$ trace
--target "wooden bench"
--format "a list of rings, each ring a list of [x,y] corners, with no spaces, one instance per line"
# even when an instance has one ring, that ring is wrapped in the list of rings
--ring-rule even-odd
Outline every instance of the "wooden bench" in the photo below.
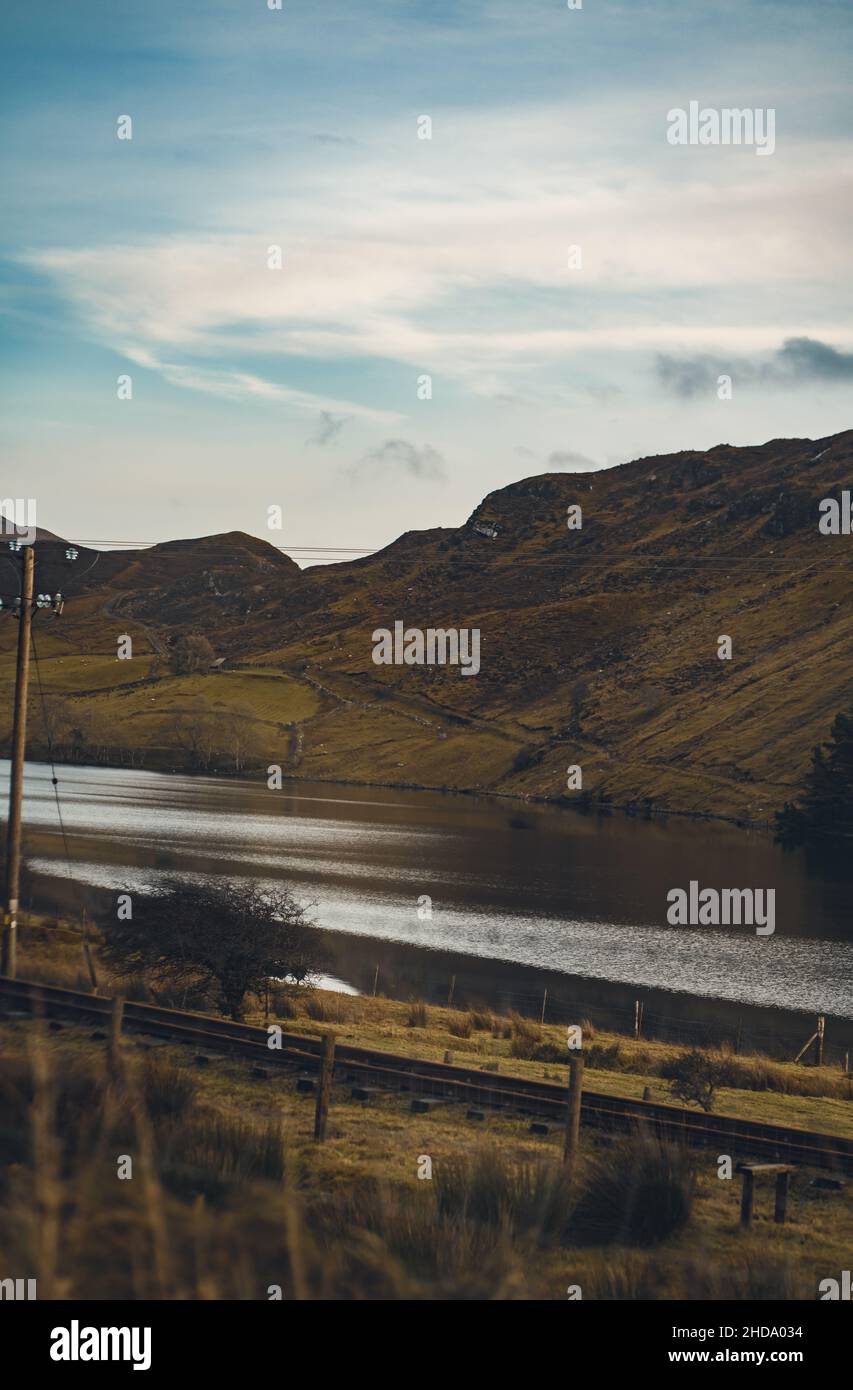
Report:
[[[738,1165],[737,1170],[743,1177],[740,1223],[743,1229],[751,1226],[753,1212],[755,1176],[776,1175],[774,1220],[778,1224],[783,1224],[785,1220],[790,1175],[797,1171],[797,1165],[757,1163],[743,1163]]]

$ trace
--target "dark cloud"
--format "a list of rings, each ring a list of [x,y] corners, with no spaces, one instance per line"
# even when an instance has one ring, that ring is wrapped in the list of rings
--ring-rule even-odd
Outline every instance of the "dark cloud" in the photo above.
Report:
[[[553,451],[548,458],[548,469],[576,472],[597,470],[601,467],[597,461],[579,452],[567,451]]]
[[[444,461],[441,455],[428,444],[420,448],[406,440],[398,439],[389,439],[379,446],[365,454],[355,472],[365,467],[386,469],[403,470],[420,479],[443,479],[445,475]]]
[[[768,359],[757,361],[741,358],[725,359],[708,355],[685,357],[658,355],[656,362],[658,378],[667,390],[685,399],[716,391],[719,375],[731,376],[734,385],[758,383],[766,385],[793,386],[807,381],[840,382],[853,380],[853,353],[846,353],[818,340],[805,337],[789,338]]]
[[[786,340],[778,355],[779,362],[785,373],[828,381],[847,381],[853,379],[853,353],[844,353],[818,340],[801,337]]]
[[[328,411],[321,411],[319,423],[314,434],[305,442],[322,447],[327,445],[336,439],[349,417],[343,416],[336,416]]]

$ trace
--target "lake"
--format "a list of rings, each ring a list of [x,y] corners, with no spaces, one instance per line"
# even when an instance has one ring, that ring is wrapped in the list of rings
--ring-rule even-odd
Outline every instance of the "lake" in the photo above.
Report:
[[[287,880],[301,900],[314,902],[313,914],[335,949],[335,970],[342,987],[369,989],[379,966],[381,988],[398,994],[426,979],[433,996],[457,988],[493,997],[496,991],[534,1001],[549,988],[551,1000],[608,997],[626,1010],[637,993],[672,996],[667,1007],[687,1018],[698,1000],[853,1019],[853,937],[847,886],[810,877],[801,855],[783,855],[767,835],[709,822],[598,817],[493,798],[297,782],[272,792],[264,780],[231,780],[102,767],[63,766],[58,769],[60,802],[74,879],[87,891],[145,893],[171,874],[186,878],[248,875],[263,882]],[[746,928],[667,926],[667,892],[694,879],[703,887],[776,889],[776,931],[765,938]],[[67,906],[72,892],[49,768],[29,763],[25,791],[25,849],[38,896]],[[0,795],[7,793],[9,764],[0,761]]]

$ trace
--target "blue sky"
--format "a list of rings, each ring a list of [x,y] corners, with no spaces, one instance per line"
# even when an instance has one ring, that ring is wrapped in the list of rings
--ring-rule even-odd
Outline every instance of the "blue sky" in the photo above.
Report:
[[[404,530],[460,523],[487,491],[538,471],[611,466],[637,455],[795,435],[821,436],[850,426],[853,338],[850,313],[851,111],[849,72],[853,10],[845,0],[754,0],[549,3],[359,3],[247,0],[5,2],[1,78],[4,137],[0,296],[2,311],[2,496],[36,496],[41,524],[81,538],[152,540],[239,528],[290,545],[380,546]],[[775,110],[776,150],[668,144],[666,112],[695,100],[706,106]],[[266,530],[267,508],[283,507],[283,531]],[[133,400],[117,400],[117,377],[132,376]],[[732,400],[718,399],[717,374],[732,375]],[[116,139],[119,116],[132,116],[133,140]],[[269,246],[282,246],[282,270],[267,267]],[[418,378],[432,377],[432,399],[418,399]],[[418,139],[418,117],[431,117],[432,139]],[[581,268],[569,268],[569,246],[581,246]]]

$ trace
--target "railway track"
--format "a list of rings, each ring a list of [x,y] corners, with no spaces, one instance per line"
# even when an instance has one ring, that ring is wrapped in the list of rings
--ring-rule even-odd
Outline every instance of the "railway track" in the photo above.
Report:
[[[784,1126],[777,1126],[656,1103],[616,1097],[583,1090],[581,1123],[617,1133],[644,1128],[662,1137],[730,1154],[739,1160],[748,1157],[795,1163],[853,1176],[853,1140]],[[506,1109],[563,1123],[567,1100],[562,1086],[484,1070],[475,1066],[463,1067],[340,1043],[335,1050],[335,1081],[365,1081],[380,1089],[402,1091],[488,1109]],[[190,1044],[219,1055],[248,1057],[265,1066],[313,1071],[319,1067],[321,1039],[282,1031],[280,1047],[271,1048],[266,1028],[126,1000],[122,1027],[151,1037]],[[0,976],[0,1011],[78,1021],[109,1022],[113,1004],[111,998]]]

